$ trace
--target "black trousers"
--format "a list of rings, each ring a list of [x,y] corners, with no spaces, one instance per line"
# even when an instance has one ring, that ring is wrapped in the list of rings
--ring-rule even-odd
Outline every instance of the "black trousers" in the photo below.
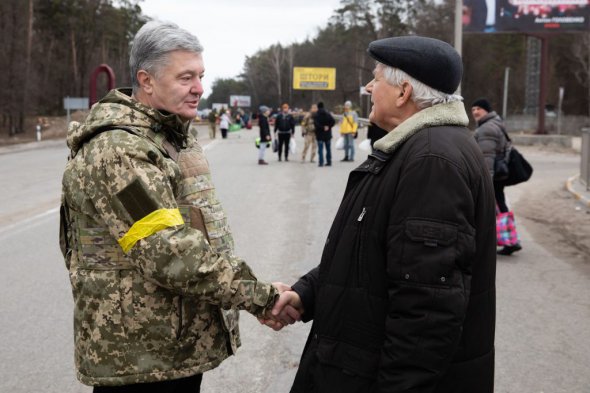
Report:
[[[496,203],[498,204],[498,209],[499,207],[500,212],[505,213],[509,211],[509,210],[506,204],[504,192],[504,185],[500,183],[496,182],[494,182],[494,190]]]
[[[285,158],[288,158],[289,148],[289,144],[291,136],[291,133],[278,132],[278,155],[280,159],[282,155],[283,146],[284,144],[284,150]]]
[[[225,139],[227,138],[228,129],[224,129],[222,128],[221,130],[222,138]]]
[[[179,379],[158,382],[137,384],[118,386],[95,386],[92,393],[199,393],[202,379],[202,374],[198,374],[193,376]]]

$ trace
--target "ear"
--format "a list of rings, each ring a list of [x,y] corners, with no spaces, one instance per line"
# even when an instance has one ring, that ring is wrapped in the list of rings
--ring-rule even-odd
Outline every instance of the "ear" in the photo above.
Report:
[[[151,94],[153,91],[153,83],[154,81],[152,75],[147,72],[148,71],[143,70],[139,70],[137,73],[137,77],[138,83],[141,89],[142,90],[147,94]]]
[[[413,90],[413,87],[409,82],[405,81],[401,83],[399,96],[396,99],[396,105],[399,107],[404,106],[411,98]]]

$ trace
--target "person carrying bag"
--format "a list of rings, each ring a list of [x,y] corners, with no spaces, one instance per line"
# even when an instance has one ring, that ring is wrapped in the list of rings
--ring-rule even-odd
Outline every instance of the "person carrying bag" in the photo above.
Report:
[[[496,252],[501,255],[509,255],[522,249],[516,228],[513,212],[509,209],[504,192],[504,187],[521,183],[528,180],[532,174],[532,167],[512,144],[511,140],[507,133],[502,119],[492,108],[488,100],[483,97],[474,101],[472,105],[472,114],[477,123],[477,128],[474,136],[484,156],[491,176],[493,180],[495,196],[497,206],[496,215],[497,244],[501,249]]]
[[[356,139],[358,127],[358,116],[355,111],[351,110],[352,105],[351,101],[346,101],[344,104],[344,110],[340,127],[341,140],[340,137],[336,144],[336,149],[344,150],[345,154],[344,158],[340,161],[346,162],[347,161],[354,161],[355,148],[354,147],[354,139]],[[340,148],[340,144],[343,146]]]

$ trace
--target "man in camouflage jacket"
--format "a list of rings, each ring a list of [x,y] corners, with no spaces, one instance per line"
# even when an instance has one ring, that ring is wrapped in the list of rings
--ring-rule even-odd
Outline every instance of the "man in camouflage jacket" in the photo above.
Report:
[[[187,131],[188,121],[193,117],[202,91],[201,79],[204,71],[200,45],[196,37],[172,24],[150,21],[135,35],[130,62],[134,90],[114,90],[94,106],[84,124],[71,123],[67,140],[72,153],[63,177],[61,242],[72,286],[75,306],[74,314],[75,358],[78,379],[83,383],[102,387],[141,384],[142,388],[199,377],[189,391],[199,391],[201,373],[216,367],[240,346],[237,318],[240,309],[261,317],[273,305],[278,292],[274,286],[258,281],[246,263],[233,255],[233,242],[225,214],[216,196],[208,164],[201,147]]]

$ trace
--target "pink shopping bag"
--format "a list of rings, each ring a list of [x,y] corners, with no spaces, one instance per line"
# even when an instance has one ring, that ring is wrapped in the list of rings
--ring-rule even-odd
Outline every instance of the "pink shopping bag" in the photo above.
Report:
[[[511,246],[515,245],[519,243],[518,235],[516,229],[513,211],[510,211],[505,213],[497,212],[496,217],[496,221],[497,243],[498,246]]]

